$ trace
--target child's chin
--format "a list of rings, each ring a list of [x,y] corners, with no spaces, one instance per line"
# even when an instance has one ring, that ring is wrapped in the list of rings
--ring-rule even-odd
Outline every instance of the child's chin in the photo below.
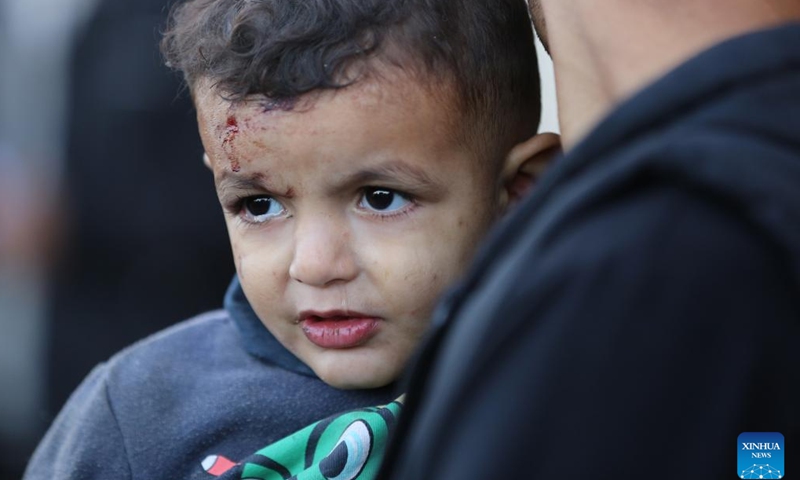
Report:
[[[395,375],[389,374],[388,372],[384,373],[366,372],[362,373],[350,371],[332,371],[328,372],[315,372],[325,383],[335,388],[343,390],[372,389],[383,387],[390,384],[395,379]]]

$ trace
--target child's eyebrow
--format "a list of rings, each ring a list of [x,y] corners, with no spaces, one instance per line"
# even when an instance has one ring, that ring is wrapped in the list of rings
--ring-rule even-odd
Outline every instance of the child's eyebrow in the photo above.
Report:
[[[265,175],[261,173],[256,173],[246,176],[223,170],[217,183],[217,188],[220,192],[231,189],[238,190],[251,190],[262,189],[266,187],[265,182]]]
[[[388,183],[394,184],[400,182],[416,188],[428,188],[436,186],[438,183],[427,174],[424,170],[401,161],[393,160],[380,165],[372,166],[361,169],[352,174],[345,174],[338,188],[344,187],[343,186]]]
[[[392,160],[384,163],[359,169],[352,173],[346,172],[339,175],[330,185],[330,191],[339,191],[366,185],[394,187],[400,187],[411,190],[435,190],[439,183],[423,170],[419,168],[397,160]],[[230,190],[268,190],[267,175],[260,173],[245,175],[235,173],[227,170],[223,170],[217,183],[217,188],[220,193]]]

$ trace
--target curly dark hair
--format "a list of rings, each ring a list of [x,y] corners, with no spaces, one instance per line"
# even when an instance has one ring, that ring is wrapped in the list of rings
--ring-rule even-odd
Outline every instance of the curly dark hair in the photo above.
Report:
[[[191,91],[200,79],[208,79],[234,102],[257,93],[277,101],[291,100],[313,91],[344,88],[368,75],[377,60],[421,76],[428,86],[445,86],[454,92],[459,113],[470,117],[482,141],[503,150],[535,133],[540,117],[539,75],[531,25],[525,0],[187,0],[173,8],[162,42],[162,50],[168,65],[182,72]],[[476,137],[474,127],[469,137]]]

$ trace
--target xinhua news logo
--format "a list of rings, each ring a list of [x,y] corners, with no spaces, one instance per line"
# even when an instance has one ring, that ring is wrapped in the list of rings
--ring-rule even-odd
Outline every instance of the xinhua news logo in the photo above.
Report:
[[[784,449],[784,438],[781,433],[773,432],[746,432],[739,435],[738,440],[738,477],[744,479],[780,479],[785,476]]]

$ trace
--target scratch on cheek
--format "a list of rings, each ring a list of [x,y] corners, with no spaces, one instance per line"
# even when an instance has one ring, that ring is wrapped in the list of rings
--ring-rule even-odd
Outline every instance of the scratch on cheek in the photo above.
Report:
[[[228,116],[224,136],[222,143],[223,149],[228,152],[231,168],[233,172],[239,172],[241,169],[240,161],[234,147],[234,143],[240,130],[237,120],[235,116]]]

